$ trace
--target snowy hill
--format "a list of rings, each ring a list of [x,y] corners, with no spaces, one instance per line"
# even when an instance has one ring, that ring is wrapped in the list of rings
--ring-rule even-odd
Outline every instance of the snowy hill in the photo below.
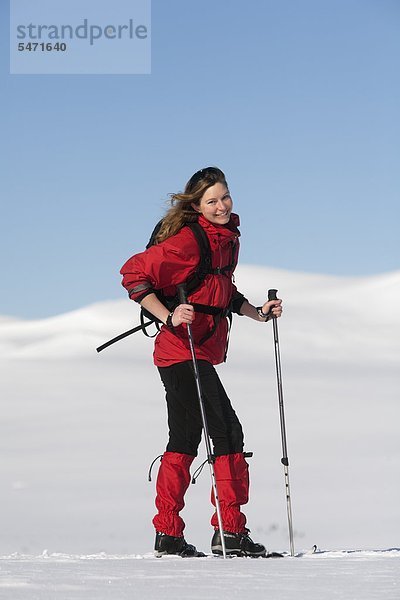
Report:
[[[321,353],[332,358],[335,351],[342,356],[344,350],[352,361],[356,357],[391,360],[398,360],[400,356],[398,333],[400,329],[400,272],[365,278],[346,278],[294,273],[258,267],[243,266],[237,269],[236,284],[254,303],[262,303],[269,287],[279,288],[279,295],[285,300],[285,317],[280,326],[288,340],[287,349],[294,358],[304,351],[310,356],[321,357]],[[99,303],[62,315],[45,319],[30,321],[0,317],[0,358],[68,358],[93,356],[93,349],[103,341],[138,324],[138,306],[127,299]],[[263,341],[261,336],[254,336],[256,324],[246,321],[244,328],[241,319],[236,319],[234,333],[238,345],[252,341],[245,351],[257,354]],[[137,334],[134,342],[130,339],[129,356],[142,356],[148,345],[144,344],[141,336]],[[121,353],[120,344],[107,352]]]
[[[152,341],[138,333],[97,355],[95,347],[139,322],[136,303],[126,299],[99,303],[56,317],[34,321],[0,318],[0,338],[2,417],[0,424],[0,485],[2,492],[2,530],[0,552],[16,562],[16,573],[23,558],[11,554],[40,555],[47,548],[50,562],[80,562],[72,557],[96,554],[146,557],[153,545],[154,482],[147,483],[147,468],[152,459],[163,451],[166,438],[165,409],[162,387],[152,363]],[[315,543],[326,550],[386,550],[400,547],[399,485],[400,450],[399,446],[400,272],[362,278],[328,277],[244,266],[237,270],[236,285],[253,303],[261,303],[269,288],[277,288],[285,303],[284,317],[279,320],[296,549],[308,548]],[[274,550],[286,550],[288,546],[277,396],[271,324],[264,325],[239,317],[234,319],[228,362],[218,370],[245,428],[247,450],[251,450],[251,500],[245,511],[253,537]],[[189,489],[184,514],[188,540],[208,552],[210,540],[209,474],[206,469],[196,484]],[[266,569],[275,585],[293,569],[289,559],[274,578],[272,562]],[[206,561],[187,576],[197,585],[202,574],[215,568]],[[139,587],[144,590],[155,561],[149,561]],[[117,563],[110,563],[113,578],[122,576]],[[166,577],[173,577],[175,567],[163,565]],[[262,586],[261,566],[254,566],[256,579]],[[203,459],[203,449],[194,466]]]

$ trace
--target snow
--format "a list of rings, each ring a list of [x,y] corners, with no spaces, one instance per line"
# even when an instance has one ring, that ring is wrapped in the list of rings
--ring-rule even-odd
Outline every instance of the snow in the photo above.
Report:
[[[57,554],[34,557],[16,556],[0,560],[2,575],[0,582],[0,597],[18,600],[51,600],[55,598],[65,598],[69,600],[106,599],[166,599],[189,598],[193,600],[214,600],[236,598],[240,599],[253,598],[259,599],[312,600],[329,599],[351,600],[399,598],[399,564],[400,550],[385,552],[323,553],[312,557],[277,559],[236,559],[226,560],[210,557],[202,559],[183,559],[176,557],[156,559],[146,555],[115,556],[103,554],[99,555],[78,556]]]
[[[97,354],[94,348],[137,323],[137,305],[125,299],[100,303],[56,317],[32,321],[0,317],[1,402],[0,443],[1,532],[0,541],[0,599],[41,599],[174,598],[183,594],[192,598],[278,598],[283,600],[325,598],[351,599],[400,598],[399,585],[399,404],[400,272],[360,278],[340,278],[245,266],[237,270],[236,284],[254,303],[261,303],[269,287],[277,287],[285,302],[285,313],[279,324],[296,552],[318,544],[323,551],[313,556],[272,560],[152,558],[154,483],[147,483],[147,470],[152,459],[164,450],[166,431],[163,391],[151,361],[152,341],[138,333]],[[227,363],[218,369],[246,432],[246,449],[255,452],[250,462],[252,487],[250,504],[245,508],[252,537],[278,552],[288,550],[286,509],[271,324],[263,325],[235,317]],[[187,524],[186,538],[204,551],[209,551],[210,532],[209,475],[207,468],[188,492],[183,515]],[[203,446],[194,468],[204,459]]]

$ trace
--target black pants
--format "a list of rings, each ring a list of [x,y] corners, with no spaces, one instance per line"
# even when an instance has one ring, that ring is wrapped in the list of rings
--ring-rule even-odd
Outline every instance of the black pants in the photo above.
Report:
[[[192,361],[186,361],[167,367],[158,367],[161,378],[165,388],[168,413],[169,440],[166,450],[196,456],[202,433],[202,421],[196,384]],[[244,439],[241,425],[214,367],[207,361],[199,360],[198,364],[209,433],[213,443],[213,451],[216,456],[242,452]]]

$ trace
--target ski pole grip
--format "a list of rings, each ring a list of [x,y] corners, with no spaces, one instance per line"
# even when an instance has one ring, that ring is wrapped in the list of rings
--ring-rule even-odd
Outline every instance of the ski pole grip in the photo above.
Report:
[[[179,300],[181,304],[186,304],[187,302],[186,290],[186,286],[185,284],[181,284],[177,286]]]
[[[277,300],[277,289],[269,289],[268,292],[268,301],[275,300]]]

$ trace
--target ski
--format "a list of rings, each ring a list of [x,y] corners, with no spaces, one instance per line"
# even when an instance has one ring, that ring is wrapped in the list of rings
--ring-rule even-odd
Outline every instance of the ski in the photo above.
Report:
[[[273,551],[271,552],[267,552],[265,556],[254,557],[248,556],[239,556],[232,554],[227,556],[227,558],[253,558],[251,559],[260,558],[290,558],[293,556],[288,552],[281,552],[283,553]],[[312,547],[304,551],[299,552],[294,554],[293,558],[299,558],[312,555],[318,552],[318,548],[315,543]],[[207,558],[208,557],[222,558],[222,554],[221,556],[213,554],[207,554]]]
[[[294,554],[293,558],[300,558],[305,556],[309,556],[314,554],[317,553],[318,548],[316,544],[315,543],[312,547],[307,550]],[[281,556],[286,557],[291,557],[291,553],[286,552]]]

